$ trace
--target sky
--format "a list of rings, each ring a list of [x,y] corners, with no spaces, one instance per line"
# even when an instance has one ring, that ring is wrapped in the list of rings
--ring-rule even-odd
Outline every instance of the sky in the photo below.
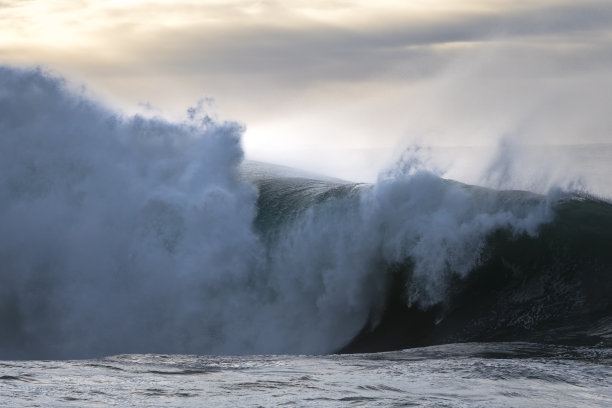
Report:
[[[174,1],[0,0],[0,64],[19,66],[39,65],[67,78],[76,88],[84,84],[90,93],[128,114],[138,112],[179,119],[189,107],[204,99],[206,108],[221,119],[236,120],[246,125],[243,145],[247,158],[305,168],[351,180],[372,181],[380,170],[409,146],[497,146],[502,143],[549,145],[612,143],[612,19],[612,1],[579,1],[434,0],[410,1],[313,0],[259,1],[235,0]]]

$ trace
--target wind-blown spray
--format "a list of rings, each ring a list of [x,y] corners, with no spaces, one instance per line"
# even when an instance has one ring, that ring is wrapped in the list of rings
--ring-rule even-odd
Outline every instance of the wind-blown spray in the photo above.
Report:
[[[547,199],[529,194],[508,196],[447,181],[424,170],[405,170],[383,177],[373,186],[285,175],[279,169],[259,176],[255,167],[242,164],[241,124],[217,121],[191,113],[181,124],[139,116],[122,116],[79,94],[69,91],[64,81],[41,70],[21,70],[4,67],[0,71],[0,357],[73,357],[119,353],[328,353],[348,343],[384,304],[389,282],[389,264],[410,264],[412,271],[404,289],[407,303],[425,308],[445,302],[452,277],[464,277],[479,264],[487,236],[498,229],[534,236],[539,225],[553,217]]]

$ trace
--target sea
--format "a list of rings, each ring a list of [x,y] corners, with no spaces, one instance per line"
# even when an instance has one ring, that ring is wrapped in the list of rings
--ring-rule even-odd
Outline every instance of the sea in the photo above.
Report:
[[[333,407],[359,406],[404,407],[609,407],[612,403],[612,349],[568,347],[530,343],[499,343],[452,344],[379,353],[342,355],[303,356],[297,355],[217,356],[134,354],[82,360],[33,360],[0,362],[1,378],[0,397],[3,405],[12,407],[129,406],[152,407],[236,407],[308,406]]]
[[[505,142],[489,160],[472,148],[433,150],[413,145],[373,183],[359,183],[245,159],[241,146],[242,124],[218,121],[194,108],[183,122],[119,113],[70,88],[63,79],[39,69],[0,67],[0,407],[124,406],[254,406],[612,407],[612,190],[608,184],[612,160],[611,144],[521,147]]]

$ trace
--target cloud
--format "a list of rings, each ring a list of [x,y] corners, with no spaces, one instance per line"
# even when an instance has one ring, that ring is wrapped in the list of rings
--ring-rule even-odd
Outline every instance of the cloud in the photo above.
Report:
[[[59,5],[46,17],[51,24],[63,25],[75,43],[55,44],[52,50],[36,48],[36,41],[23,48],[35,54],[56,53],[58,59],[67,59],[90,70],[97,65],[99,73],[132,75],[153,74],[201,74],[213,78],[240,76],[266,81],[290,81],[294,84],[327,81],[362,81],[373,77],[413,79],[437,73],[448,61],[469,48],[518,41],[527,44],[539,44],[554,54],[561,47],[565,54],[585,52],[568,48],[576,44],[597,49],[608,46],[607,34],[612,24],[612,8],[608,2],[555,3],[538,3],[520,8],[506,4],[499,8],[487,11],[462,11],[455,13],[416,13],[412,10],[381,7],[382,11],[355,6],[351,7],[349,2],[335,2],[322,11],[320,15],[342,12],[353,16],[348,23],[313,17],[313,13],[306,13],[304,2],[296,2],[290,7],[281,2],[209,2],[205,3],[160,1],[153,4],[135,1],[131,7],[115,4],[106,7],[83,1],[81,8],[68,13]],[[68,37],[57,28],[48,28],[49,39]],[[88,40],[79,43],[78,37],[84,35]],[[46,30],[43,25],[37,29],[44,35]],[[10,50],[12,45],[6,43],[3,50]],[[471,46],[459,48],[452,44]]]
[[[20,7],[0,8],[0,47],[0,60],[23,63],[40,63],[77,77],[131,105],[148,102],[164,110],[185,108],[204,95],[214,97],[221,112],[248,124],[245,139],[247,151],[305,147],[319,149],[331,145],[352,148],[389,148],[402,140],[420,137],[423,144],[489,144],[509,134],[538,142],[609,142],[612,125],[604,108],[612,103],[612,82],[608,79],[612,64],[612,5],[607,1],[556,1],[514,2],[508,1],[430,2],[298,1],[235,1],[82,2],[68,11],[69,2],[31,2]]]

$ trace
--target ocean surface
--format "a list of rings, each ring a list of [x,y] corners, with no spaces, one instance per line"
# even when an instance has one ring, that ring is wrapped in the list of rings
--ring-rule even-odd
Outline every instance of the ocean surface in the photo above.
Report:
[[[612,349],[551,346],[529,343],[464,343],[369,354],[310,356],[291,355],[234,357],[230,356],[154,355],[120,355],[99,359],[48,361],[0,361],[0,401],[7,407],[131,406],[154,407],[190,407],[213,406],[224,407],[295,406],[342,407],[347,406],[420,407],[609,407],[612,403]]]
[[[427,161],[448,151],[424,157],[422,148],[410,149],[374,183],[351,182],[244,159],[240,143],[243,126],[232,122],[218,122],[194,108],[184,122],[172,123],[160,118],[121,115],[69,89],[63,80],[41,71],[0,67],[0,405],[7,406],[372,406],[610,406],[612,338],[612,209],[610,183],[612,151],[609,145],[556,147],[543,151],[503,148],[485,168],[484,178],[460,171],[462,164],[439,171]],[[529,163],[555,163],[543,176],[529,177]]]

